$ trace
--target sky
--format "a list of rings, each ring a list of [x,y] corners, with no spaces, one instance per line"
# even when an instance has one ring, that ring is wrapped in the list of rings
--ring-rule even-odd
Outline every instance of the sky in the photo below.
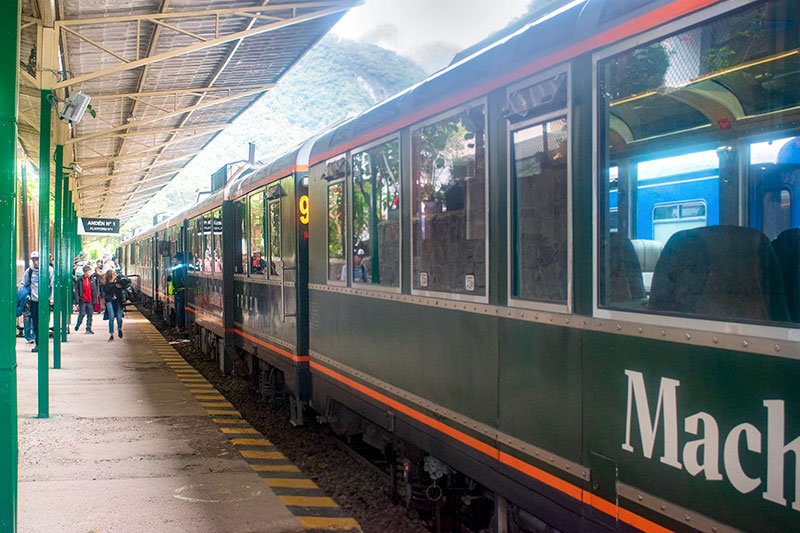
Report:
[[[393,50],[416,61],[427,70],[432,71],[447,65],[455,53],[483,39],[491,33],[504,27],[513,19],[522,14],[531,0],[365,0],[364,5],[352,9],[333,29],[333,33],[341,37],[353,40],[361,40]]]

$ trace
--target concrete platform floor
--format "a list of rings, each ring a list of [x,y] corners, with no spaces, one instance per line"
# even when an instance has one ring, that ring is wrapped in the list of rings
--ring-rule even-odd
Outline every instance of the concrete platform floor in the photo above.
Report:
[[[95,315],[94,336],[72,331],[62,353],[63,369],[50,371],[50,419],[37,419],[37,389],[36,356],[22,338],[18,339],[19,457],[19,532],[115,532],[119,531],[198,532],[291,532],[305,529],[263,479],[249,465],[163,358],[164,347],[156,348],[156,330],[139,313],[131,311],[124,320],[124,338],[108,342],[107,323]]]

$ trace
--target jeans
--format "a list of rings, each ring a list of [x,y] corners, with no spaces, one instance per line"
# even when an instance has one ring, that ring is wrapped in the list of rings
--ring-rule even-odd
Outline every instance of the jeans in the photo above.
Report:
[[[112,336],[114,332],[114,321],[116,318],[118,330],[122,330],[122,322],[123,314],[122,305],[113,301],[107,301],[106,304],[106,308],[108,315],[109,328],[109,332]]]
[[[78,330],[83,320],[84,316],[86,316],[86,330],[90,331],[92,327],[93,314],[94,310],[94,304],[91,302],[81,302],[79,305],[79,313],[75,328],[76,332]]]
[[[36,335],[33,326],[33,322],[32,318],[29,313],[29,315],[23,317],[23,331],[25,340],[28,341],[34,340]]]
[[[179,290],[175,291],[174,298],[176,318],[177,327],[180,329],[185,329],[185,290]]]

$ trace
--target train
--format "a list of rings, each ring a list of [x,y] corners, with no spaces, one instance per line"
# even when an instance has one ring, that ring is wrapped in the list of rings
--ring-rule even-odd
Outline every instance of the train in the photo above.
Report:
[[[791,0],[575,0],[457,57],[451,65],[386,101],[332,127],[263,165],[242,171],[204,200],[122,244],[123,266],[167,319],[173,319],[167,280],[177,251],[190,263],[186,316],[195,342],[227,372],[242,365],[274,403],[286,402],[294,425],[315,416],[337,434],[376,449],[392,471],[393,491],[444,531],[791,531],[800,523],[800,184],[800,12]]]

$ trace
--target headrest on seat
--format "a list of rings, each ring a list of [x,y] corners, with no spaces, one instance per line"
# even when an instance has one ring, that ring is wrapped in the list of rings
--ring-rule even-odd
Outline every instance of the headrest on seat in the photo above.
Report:
[[[662,252],[664,245],[661,241],[640,239],[633,239],[631,242],[636,253],[643,272],[653,272]]]
[[[609,262],[610,286],[606,294],[608,304],[634,301],[646,298],[641,266],[636,253],[630,239],[620,233],[611,233],[609,237]]]
[[[655,269],[649,306],[653,310],[673,312],[713,319],[733,319],[775,321],[788,321],[789,317],[781,269],[770,242],[759,230],[735,226],[711,226],[676,232],[666,244]]]
[[[790,314],[793,322],[800,322],[800,228],[794,228],[783,231],[772,243],[778,261],[782,268],[785,291]]]

